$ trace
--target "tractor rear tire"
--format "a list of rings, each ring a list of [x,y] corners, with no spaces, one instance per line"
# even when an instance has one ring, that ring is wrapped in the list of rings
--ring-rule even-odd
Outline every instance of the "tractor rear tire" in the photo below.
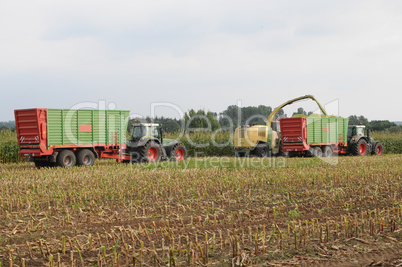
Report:
[[[374,146],[372,151],[372,155],[379,155],[383,154],[383,150],[384,152],[382,144],[380,142],[376,142]]]
[[[321,148],[317,146],[318,147],[314,147],[313,154],[314,157],[318,157],[318,158],[322,157],[322,150]]]
[[[269,148],[268,144],[264,143],[260,144],[258,144],[255,148],[254,152],[255,156],[263,158],[269,156]]]
[[[325,157],[331,157],[333,155],[333,151],[331,146],[324,146],[322,150],[322,156]]]
[[[171,151],[170,157],[172,161],[181,161],[187,158],[187,151],[184,145],[182,144],[176,144]]]
[[[76,157],[77,159],[77,165],[80,166],[93,166],[95,161],[95,156],[93,152],[91,150],[87,149],[83,149],[78,152]]]
[[[144,146],[141,157],[141,162],[155,162],[160,160],[161,156],[161,149],[159,144],[154,142],[149,142]]]
[[[365,139],[361,138],[358,142],[353,144],[351,147],[351,153],[356,156],[365,156],[367,153],[368,149],[368,145]]]
[[[74,153],[72,151],[68,150],[63,150],[57,155],[56,164],[57,162],[57,166],[64,167],[72,167],[76,165],[76,157]]]

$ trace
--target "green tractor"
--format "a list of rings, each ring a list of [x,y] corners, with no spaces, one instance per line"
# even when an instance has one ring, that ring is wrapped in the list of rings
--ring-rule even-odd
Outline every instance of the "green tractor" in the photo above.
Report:
[[[350,125],[348,128],[348,153],[354,155],[359,156],[363,156],[368,154],[377,155],[381,155],[384,151],[383,147],[381,143],[371,138],[369,134],[370,130],[368,129],[363,125]]]
[[[175,140],[169,139],[165,139],[163,136],[163,129],[158,123],[134,123],[126,143],[127,148],[126,151],[126,155],[130,155],[131,162],[152,162],[170,159],[176,161],[184,160],[187,156],[187,152],[185,146],[181,143]]]

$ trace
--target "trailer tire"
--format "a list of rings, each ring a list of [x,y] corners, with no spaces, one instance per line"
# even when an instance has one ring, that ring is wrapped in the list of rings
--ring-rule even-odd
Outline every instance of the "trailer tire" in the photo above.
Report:
[[[254,154],[258,157],[264,158],[265,157],[269,156],[269,147],[267,143],[263,143],[259,144],[255,147]]]
[[[331,146],[324,146],[322,149],[322,156],[325,157],[331,157],[333,155],[333,151]]]
[[[187,151],[184,145],[180,143],[178,144],[176,144],[171,151],[170,156],[171,160],[174,161],[181,161],[187,158]]]
[[[76,160],[77,166],[93,166],[95,161],[95,156],[93,152],[91,150],[87,149],[82,149],[77,153]]]
[[[72,151],[68,150],[62,150],[57,156],[56,162],[58,166],[63,167],[72,167],[76,165],[76,157],[74,153]]]
[[[144,146],[141,157],[141,162],[155,162],[160,160],[162,152],[161,154],[160,144],[153,142],[149,142]]]
[[[372,150],[372,155],[379,155],[383,154],[383,150],[384,152],[382,144],[380,142],[376,142]]]
[[[314,147],[313,154],[314,157],[322,157],[322,150],[321,148],[317,146],[318,147]]]
[[[356,156],[365,156],[367,153],[368,149],[368,145],[365,139],[361,138],[359,141],[353,144],[352,143],[351,149],[351,153]]]

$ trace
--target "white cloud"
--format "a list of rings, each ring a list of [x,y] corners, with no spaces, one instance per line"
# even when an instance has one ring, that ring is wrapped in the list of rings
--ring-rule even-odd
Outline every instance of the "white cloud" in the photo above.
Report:
[[[33,88],[52,97],[52,107],[69,107],[80,101],[104,99],[117,103],[118,108],[130,109],[138,113],[148,113],[151,101],[171,101],[184,109],[199,108],[220,111],[242,99],[244,105],[277,105],[291,98],[306,94],[314,94],[323,104],[339,98],[340,115],[361,114],[371,119],[402,120],[399,102],[401,81],[399,71],[402,66],[401,3],[394,1],[341,1],[333,2],[311,1],[184,1],[47,1],[0,1],[0,87],[12,100],[1,106],[0,120],[12,119],[12,109],[28,107],[49,107],[49,100],[32,93]],[[29,95],[29,99],[21,100],[20,95]]]

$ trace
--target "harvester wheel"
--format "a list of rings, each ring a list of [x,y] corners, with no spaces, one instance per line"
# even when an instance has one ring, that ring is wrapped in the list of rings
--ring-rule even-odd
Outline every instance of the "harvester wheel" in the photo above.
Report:
[[[269,154],[269,148],[268,144],[264,143],[260,144],[259,144],[255,147],[254,154],[258,157],[267,157]]]
[[[161,156],[160,146],[158,143],[152,142],[148,142],[144,147],[142,153],[141,161],[144,162],[152,162],[159,161]]]
[[[351,147],[351,153],[356,156],[365,156],[367,153],[367,143],[365,139],[361,138],[358,142],[353,144]]]
[[[317,146],[316,148],[315,146],[313,153],[314,157],[322,157],[322,150],[321,148]]]
[[[325,157],[331,157],[333,155],[333,151],[331,146],[324,146],[322,150],[322,156]]]
[[[176,161],[180,161],[186,159],[187,155],[187,152],[185,146],[182,144],[178,144],[173,147],[173,148],[170,155],[171,159],[171,160]]]
[[[63,167],[72,167],[76,165],[76,157],[74,153],[72,151],[68,150],[62,150],[57,156],[56,162],[58,166]]]
[[[95,156],[92,151],[91,151],[88,149],[82,149],[84,150],[80,150],[77,154],[77,165],[80,166],[93,166],[95,161]]]
[[[375,155],[381,155],[383,152],[383,147],[381,143],[379,142],[377,142],[374,147],[372,151],[372,154]]]

